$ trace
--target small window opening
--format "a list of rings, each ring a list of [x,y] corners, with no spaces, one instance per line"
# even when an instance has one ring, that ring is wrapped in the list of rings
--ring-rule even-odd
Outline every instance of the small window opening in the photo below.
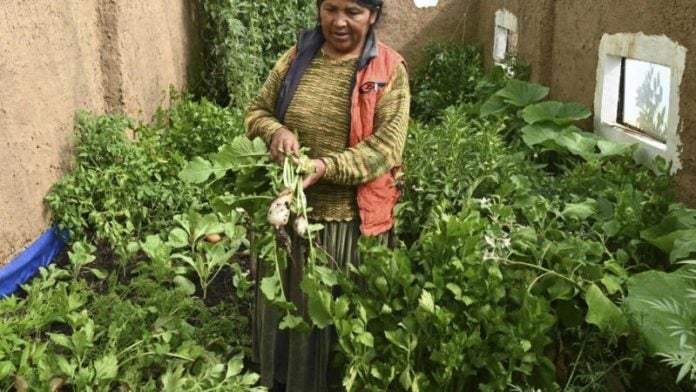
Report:
[[[621,125],[635,132],[641,133],[661,142],[666,142],[667,118],[669,106],[671,71],[669,67],[644,61],[621,57],[621,72],[619,84],[617,115],[616,122]]]
[[[493,47],[493,57],[496,64],[501,65],[505,62],[508,56],[516,54],[517,50],[517,43],[518,39],[517,34],[517,19],[515,15],[504,9],[496,11],[495,23],[495,27]]]
[[[501,26],[496,26],[496,31],[494,49],[494,58],[497,62],[501,62],[505,60],[506,55],[509,53],[514,52],[512,45],[514,41],[514,33],[511,31]]]

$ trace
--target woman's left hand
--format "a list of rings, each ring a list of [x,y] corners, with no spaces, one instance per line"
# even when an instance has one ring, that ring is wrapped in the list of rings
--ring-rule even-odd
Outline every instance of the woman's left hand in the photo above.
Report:
[[[303,180],[303,189],[307,189],[323,177],[326,171],[326,166],[323,160],[319,159],[312,159],[315,169],[314,173],[311,173],[305,176]]]

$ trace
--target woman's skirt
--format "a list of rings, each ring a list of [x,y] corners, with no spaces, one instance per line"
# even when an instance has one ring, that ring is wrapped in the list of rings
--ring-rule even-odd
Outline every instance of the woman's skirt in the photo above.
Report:
[[[340,390],[341,376],[340,371],[331,367],[332,351],[336,342],[335,330],[331,327],[322,329],[314,328],[308,332],[302,332],[291,330],[279,330],[278,326],[285,313],[268,302],[259,289],[259,283],[262,278],[273,274],[273,267],[261,261],[258,267],[252,338],[253,338],[253,361],[260,365],[261,385],[271,388],[275,384],[285,384],[287,392],[321,392],[331,390]],[[348,222],[321,222],[325,228],[319,232],[319,244],[336,262],[342,270],[348,263],[359,264],[358,241],[360,236],[359,221]],[[302,278],[305,255],[305,241],[293,237],[292,251],[295,262],[288,261],[288,268],[281,272],[286,295],[297,307],[299,312],[308,320],[307,309],[307,299],[300,287]]]

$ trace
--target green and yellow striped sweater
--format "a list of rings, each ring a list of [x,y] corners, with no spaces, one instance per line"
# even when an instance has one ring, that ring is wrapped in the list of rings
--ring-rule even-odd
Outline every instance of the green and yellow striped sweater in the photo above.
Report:
[[[376,108],[374,131],[372,136],[352,148],[347,148],[350,126],[350,85],[357,66],[357,60],[333,60],[320,51],[306,70],[289,105],[285,118],[285,126],[297,133],[300,145],[310,149],[309,155],[313,158],[321,158],[326,164],[326,173],[320,181],[306,191],[311,219],[327,221],[345,221],[357,219],[356,190],[357,185],[374,179],[400,164],[408,127],[410,96],[407,71],[402,64],[385,88]],[[276,100],[290,64],[290,51],[279,59],[259,93],[251,102],[245,120],[245,127],[248,137],[261,137],[268,145],[274,132],[282,125],[274,115]]]

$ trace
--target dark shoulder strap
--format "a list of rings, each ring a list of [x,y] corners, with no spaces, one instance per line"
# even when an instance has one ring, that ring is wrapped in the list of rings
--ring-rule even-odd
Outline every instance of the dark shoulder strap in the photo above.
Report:
[[[295,56],[286,74],[276,102],[276,117],[281,123],[283,122],[289,105],[303,75],[314,57],[325,41],[321,32],[319,28],[312,30],[306,30],[299,33]]]

